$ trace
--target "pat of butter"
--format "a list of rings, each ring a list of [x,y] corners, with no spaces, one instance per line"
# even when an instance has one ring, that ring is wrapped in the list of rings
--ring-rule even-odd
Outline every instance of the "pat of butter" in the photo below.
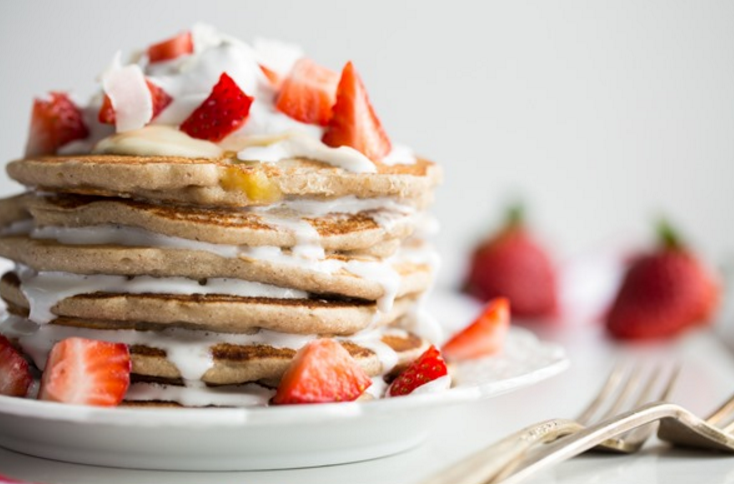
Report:
[[[100,154],[110,154],[148,156],[175,156],[191,158],[220,158],[223,154],[223,150],[215,144],[208,141],[193,138],[175,128],[165,126],[152,125],[139,129],[115,134],[101,140],[93,149],[93,153]]]
[[[278,186],[261,171],[246,171],[242,167],[235,165],[226,167],[225,172],[220,181],[222,186],[225,190],[232,191],[236,190],[244,192],[250,200],[262,203],[271,203],[282,199],[282,194]]]

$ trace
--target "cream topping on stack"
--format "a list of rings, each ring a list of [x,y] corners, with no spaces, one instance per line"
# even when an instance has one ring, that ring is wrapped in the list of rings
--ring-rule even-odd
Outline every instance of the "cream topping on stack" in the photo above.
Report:
[[[54,342],[73,336],[125,343],[132,349],[134,383],[126,396],[129,401],[166,401],[190,406],[265,404],[295,351],[317,337],[332,337],[341,342],[375,381],[370,395],[380,398],[385,387],[382,378],[411,362],[430,344],[425,338],[437,331],[421,308],[437,268],[437,255],[424,239],[435,229],[435,222],[425,211],[441,173],[433,163],[415,158],[410,149],[397,145],[381,160],[374,162],[351,146],[330,147],[321,142],[324,127],[299,122],[274,109],[275,90],[261,70],[261,64],[284,76],[302,54],[296,47],[262,40],[251,46],[201,25],[192,28],[194,53],[171,61],[152,63],[144,56],[124,66],[118,55],[102,76],[103,90],[115,105],[116,134],[96,121],[99,97],[84,108],[90,136],[63,146],[56,156],[32,157],[10,163],[9,175],[29,188],[25,194],[0,201],[0,255],[16,262],[16,269],[2,277],[0,293],[11,314],[0,326],[1,332],[16,340],[40,370]],[[206,97],[223,71],[254,99],[247,122],[219,143],[195,139],[176,129]],[[146,78],[163,88],[174,100],[153,118]]]

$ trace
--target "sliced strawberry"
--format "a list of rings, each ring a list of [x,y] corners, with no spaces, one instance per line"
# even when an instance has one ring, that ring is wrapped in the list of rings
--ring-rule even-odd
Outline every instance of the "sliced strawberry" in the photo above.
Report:
[[[102,406],[116,406],[122,401],[130,383],[131,360],[127,345],[79,338],[69,338],[56,344],[50,352],[42,378],[38,399],[66,403]]]
[[[279,74],[265,66],[261,64],[259,64],[260,69],[267,78],[273,87],[279,88],[282,84],[283,80]]]
[[[149,47],[147,52],[150,63],[166,61],[174,59],[180,56],[193,53],[193,42],[191,33],[187,31],[167,40],[154,44]]]
[[[180,125],[180,130],[195,138],[217,142],[243,125],[249,114],[250,107],[254,99],[244,93],[229,75],[222,73],[217,84],[213,88],[209,97]]]
[[[83,119],[83,113],[64,92],[50,92],[48,100],[35,99],[32,112],[30,131],[26,149],[26,156],[34,156],[55,154],[58,149],[69,142],[85,138],[89,135],[89,131]]]
[[[153,115],[152,119],[155,119],[173,100],[171,96],[166,93],[163,89],[150,81],[146,79],[146,83],[150,91],[153,105]],[[109,96],[105,95],[103,102],[98,114],[98,120],[102,123],[115,125],[116,120],[115,111]]]
[[[32,376],[30,372],[28,363],[14,347],[6,337],[0,335],[0,395],[4,395],[20,397],[25,397],[27,394],[32,382]]]
[[[283,84],[276,102],[276,108],[294,119],[305,123],[327,125],[332,115],[332,107],[336,100],[336,91],[340,76],[335,72],[319,65],[307,58],[301,58],[296,63]]]
[[[443,347],[443,352],[448,360],[459,360],[479,358],[497,353],[501,350],[510,325],[510,304],[507,298],[497,298],[490,301],[479,316],[473,323],[451,338]]]
[[[440,352],[435,346],[431,346],[393,381],[388,390],[389,396],[400,396],[410,394],[417,388],[429,382],[444,376],[448,373],[447,366]]]
[[[361,152],[371,160],[377,162],[381,161],[391,150],[391,144],[376,115],[371,105],[365,88],[352,63],[348,62],[342,72],[336,95],[336,102],[332,109],[332,115],[322,139],[325,144],[332,147],[349,146]]]
[[[325,338],[314,340],[299,350],[283,376],[272,403],[277,404],[321,403],[347,401],[352,401],[358,398],[372,383],[371,379],[357,363],[343,346],[334,340]]]

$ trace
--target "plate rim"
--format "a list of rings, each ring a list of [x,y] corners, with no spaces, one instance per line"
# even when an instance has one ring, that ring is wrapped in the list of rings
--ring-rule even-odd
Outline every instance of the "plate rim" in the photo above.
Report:
[[[493,397],[535,384],[563,372],[571,364],[562,345],[541,340],[527,328],[512,327],[509,334],[532,339],[555,357],[551,363],[540,368],[504,379],[475,384],[460,385],[441,392],[359,402],[347,402],[312,405],[295,405],[276,407],[208,408],[106,408],[50,402],[0,395],[0,414],[62,422],[117,426],[154,427],[197,428],[274,425],[310,424],[316,422],[343,420],[379,414],[410,411],[427,407],[438,407],[471,402]]]

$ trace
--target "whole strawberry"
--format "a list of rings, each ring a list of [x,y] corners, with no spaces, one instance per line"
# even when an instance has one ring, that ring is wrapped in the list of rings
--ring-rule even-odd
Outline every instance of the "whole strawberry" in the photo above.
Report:
[[[484,301],[499,297],[509,298],[515,316],[529,318],[540,318],[555,315],[557,308],[557,279],[554,266],[544,248],[534,240],[525,227],[522,208],[517,206],[509,209],[506,223],[499,233],[482,243],[474,252],[465,287],[470,294]]]
[[[668,223],[662,222],[659,227],[659,246],[655,251],[636,258],[629,267],[606,321],[607,329],[613,336],[623,339],[644,339],[670,337],[689,327],[705,323],[711,318],[718,302],[719,289],[714,279],[696,257],[683,243]]]

